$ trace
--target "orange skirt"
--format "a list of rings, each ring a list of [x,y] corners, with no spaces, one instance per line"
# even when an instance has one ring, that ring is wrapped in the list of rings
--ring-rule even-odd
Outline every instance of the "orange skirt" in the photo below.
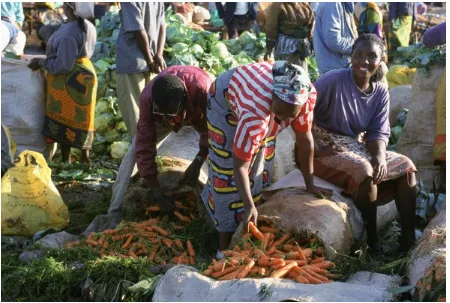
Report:
[[[84,149],[91,149],[94,136],[94,127],[95,109],[97,90],[97,78],[94,67],[88,58],[78,58],[72,71],[64,75],[53,75],[47,72],[47,87],[46,110],[43,135],[55,142],[72,147]]]

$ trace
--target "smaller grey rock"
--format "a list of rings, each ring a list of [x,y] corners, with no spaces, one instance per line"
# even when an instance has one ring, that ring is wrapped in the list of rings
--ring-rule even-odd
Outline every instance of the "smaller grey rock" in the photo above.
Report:
[[[36,260],[43,258],[46,254],[44,251],[40,250],[35,250],[31,251],[26,251],[20,254],[19,259],[22,262],[26,263],[30,263]]]
[[[36,243],[48,248],[63,248],[64,244],[68,242],[78,241],[78,237],[63,231],[58,233],[50,234],[37,241]]]

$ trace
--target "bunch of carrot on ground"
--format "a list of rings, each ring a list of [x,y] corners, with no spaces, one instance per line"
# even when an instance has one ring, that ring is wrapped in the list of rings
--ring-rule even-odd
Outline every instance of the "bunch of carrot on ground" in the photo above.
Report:
[[[148,258],[149,262],[153,264],[195,264],[195,251],[190,240],[180,236],[188,223],[195,217],[196,209],[195,198],[190,191],[189,193],[178,194],[176,203],[181,206],[190,211],[191,217],[187,217],[175,210],[177,220],[169,222],[158,217],[149,219],[140,223],[134,222],[122,222],[116,229],[109,229],[99,233],[92,233],[84,240],[68,243],[64,246],[68,247],[81,246],[86,246],[98,252],[101,257],[110,256],[118,256],[122,258]],[[155,212],[151,215],[157,215]]]
[[[329,273],[327,269],[334,267],[334,263],[326,260],[323,256],[323,247],[318,246],[313,252],[313,248],[302,248],[294,239],[290,233],[283,233],[279,229],[272,227],[272,223],[266,219],[266,225],[256,226],[250,221],[247,231],[242,237],[242,241],[231,250],[223,252],[225,258],[218,260],[213,259],[212,263],[202,274],[220,280],[225,280],[266,277],[291,279],[299,283],[312,284],[320,284],[333,282],[333,278],[337,278],[340,276]],[[313,237],[312,241],[317,243],[317,238]]]
[[[189,191],[190,192],[185,192],[181,194],[169,195],[175,200],[174,205],[175,211],[174,209],[174,214],[181,222],[185,223],[189,223],[197,217],[197,209],[196,198],[193,192]],[[146,215],[150,214],[153,215],[160,212],[160,205],[151,205],[146,209],[145,214]]]

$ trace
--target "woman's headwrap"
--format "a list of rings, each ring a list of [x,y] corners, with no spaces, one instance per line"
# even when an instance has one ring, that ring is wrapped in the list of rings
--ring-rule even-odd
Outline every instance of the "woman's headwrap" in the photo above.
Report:
[[[276,61],[272,69],[273,77],[273,93],[282,100],[293,105],[302,105],[307,102],[309,94],[311,90],[311,82],[307,73],[302,67],[292,64],[286,61]]]
[[[94,11],[94,2],[73,2],[75,3],[75,7],[69,6],[73,8],[75,16],[85,19],[91,19],[95,18]]]
[[[354,13],[357,20],[361,20],[360,19],[361,14],[365,11],[367,6],[367,2],[359,2],[354,5]]]

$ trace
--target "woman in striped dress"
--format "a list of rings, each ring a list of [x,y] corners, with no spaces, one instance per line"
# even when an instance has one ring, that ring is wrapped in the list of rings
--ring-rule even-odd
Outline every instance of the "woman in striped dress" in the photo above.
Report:
[[[316,92],[306,72],[300,67],[285,61],[277,61],[274,65],[267,63],[259,63],[242,66],[221,74],[210,88],[207,106],[207,118],[209,145],[208,181],[202,193],[202,199],[219,234],[219,251],[227,250],[233,233],[241,220],[246,225],[250,221],[256,223],[258,213],[255,207],[261,203],[261,192],[270,185],[274,158],[276,137],[285,127],[292,126],[296,134],[296,139],[299,147],[298,154],[308,192],[328,196],[332,194],[331,190],[315,187],[313,179],[313,143],[311,131]]]

